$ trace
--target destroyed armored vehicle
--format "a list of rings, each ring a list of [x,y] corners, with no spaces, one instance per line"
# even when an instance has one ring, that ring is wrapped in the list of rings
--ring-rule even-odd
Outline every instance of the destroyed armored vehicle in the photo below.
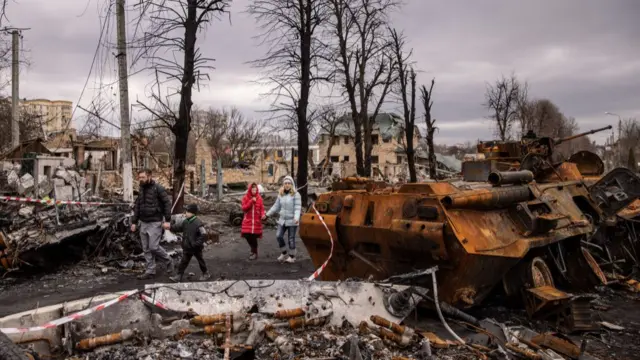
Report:
[[[553,145],[606,128],[563,139],[530,139],[511,145],[512,153],[496,148],[483,159],[463,163],[463,181],[405,184],[395,188],[360,178],[347,178],[333,186],[333,192],[321,194],[301,220],[300,235],[315,265],[319,266],[330,259],[322,274],[322,280],[357,278],[384,279],[388,277],[438,265],[438,292],[442,301],[460,308],[478,306],[499,284],[507,295],[523,300],[530,315],[565,306],[574,317],[567,314],[569,325],[578,326],[578,304],[568,291],[581,290],[608,283],[608,275],[625,273],[638,257],[632,254],[640,252],[635,235],[629,237],[628,222],[617,214],[640,196],[640,178],[625,168],[616,168],[603,177],[604,167],[581,160],[598,158],[595,154],[586,152],[568,161],[552,162]]]

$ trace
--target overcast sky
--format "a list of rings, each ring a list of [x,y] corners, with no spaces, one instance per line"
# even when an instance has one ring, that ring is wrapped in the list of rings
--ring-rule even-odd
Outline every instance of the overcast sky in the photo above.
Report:
[[[617,117],[604,115],[605,110],[626,117],[640,117],[640,0],[615,0],[457,1],[407,0],[402,10],[393,15],[393,25],[405,32],[419,70],[418,83],[428,83],[432,77],[436,78],[434,113],[440,129],[436,142],[449,144],[492,138],[493,128],[482,105],[486,83],[513,72],[529,83],[531,96],[553,100],[567,116],[575,116],[582,130],[617,123]],[[32,28],[24,33],[24,46],[31,65],[22,71],[20,97],[70,100],[77,103],[91,65],[100,32],[100,15],[104,16],[105,0],[15,0],[7,11],[11,26]],[[261,89],[250,82],[260,75],[245,62],[261,56],[263,52],[252,37],[257,31],[254,20],[243,13],[249,0],[234,0],[231,9],[231,23],[226,19],[213,24],[200,40],[203,53],[216,59],[210,82],[195,95],[195,103],[202,107],[237,106],[249,116],[260,118],[259,110],[268,108],[269,102],[259,96]],[[86,106],[94,96],[102,75],[102,86],[108,99],[116,99],[117,86],[104,86],[116,73],[114,52],[101,51],[80,104]],[[136,75],[130,79],[130,101],[146,98],[145,86],[150,81],[146,75]],[[115,23],[111,21],[105,34],[106,40],[115,41]],[[610,132],[594,137],[600,143]],[[78,108],[76,118],[84,113]]]

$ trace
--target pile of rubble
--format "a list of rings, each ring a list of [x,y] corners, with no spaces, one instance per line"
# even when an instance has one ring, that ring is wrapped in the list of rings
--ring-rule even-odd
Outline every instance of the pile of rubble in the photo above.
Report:
[[[76,171],[60,166],[55,169],[51,179],[46,175],[43,174],[37,175],[37,180],[30,172],[23,172],[21,164],[8,162],[0,162],[0,191],[5,194],[10,193],[30,197],[46,197],[50,196],[62,201],[80,200],[88,193],[85,178]]]
[[[419,359],[512,359],[521,358],[551,360],[574,359],[598,359],[589,352],[593,347],[583,339],[576,342],[559,333],[548,331],[535,331],[526,326],[487,318],[480,320],[462,312],[440,311],[428,294],[430,289],[386,283],[373,283],[356,281],[338,282],[318,282],[274,280],[254,280],[250,281],[219,281],[206,283],[158,284],[147,285],[143,291],[82,300],[15,315],[0,319],[0,329],[9,330],[10,337],[28,345],[28,349],[43,356],[77,360],[113,360],[214,359],[400,360]],[[42,324],[43,319],[54,319],[62,316],[72,318],[71,323],[58,331],[47,328],[25,333],[15,333],[12,327],[18,324],[24,328]],[[425,311],[417,311],[419,303],[436,309],[436,316],[425,319]],[[108,307],[100,307],[106,300],[124,299]],[[78,316],[80,309],[85,314]]]

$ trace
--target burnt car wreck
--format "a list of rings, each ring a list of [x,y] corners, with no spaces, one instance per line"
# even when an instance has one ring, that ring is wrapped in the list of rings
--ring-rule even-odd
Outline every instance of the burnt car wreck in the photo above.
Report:
[[[467,308],[481,304],[494,289],[523,302],[530,316],[555,316],[570,329],[586,329],[594,326],[583,312],[585,297],[575,297],[569,292],[589,289],[626,276],[637,263],[638,245],[635,201],[640,197],[640,178],[628,169],[618,167],[603,176],[604,166],[597,155],[587,152],[578,153],[566,161],[553,162],[553,149],[557,144],[610,128],[606,127],[563,139],[537,138],[531,134],[517,142],[479,143],[478,150],[486,158],[463,163],[463,180],[410,184],[393,187],[360,178],[347,178],[333,186],[334,191],[319,196],[317,202],[301,219],[301,236],[316,267],[333,255],[322,276],[323,280],[362,278],[383,279],[393,275],[438,266],[438,290],[441,300],[458,308]]]

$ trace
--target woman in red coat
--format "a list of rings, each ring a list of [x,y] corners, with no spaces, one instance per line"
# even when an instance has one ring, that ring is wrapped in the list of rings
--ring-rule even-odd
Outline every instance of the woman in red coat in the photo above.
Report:
[[[247,241],[251,249],[249,260],[253,260],[257,259],[257,253],[258,239],[262,237],[262,224],[261,220],[265,215],[263,200],[259,193],[258,187],[256,183],[251,183],[246,194],[245,195],[242,200],[242,209],[244,213],[244,216],[241,228],[241,234]]]

